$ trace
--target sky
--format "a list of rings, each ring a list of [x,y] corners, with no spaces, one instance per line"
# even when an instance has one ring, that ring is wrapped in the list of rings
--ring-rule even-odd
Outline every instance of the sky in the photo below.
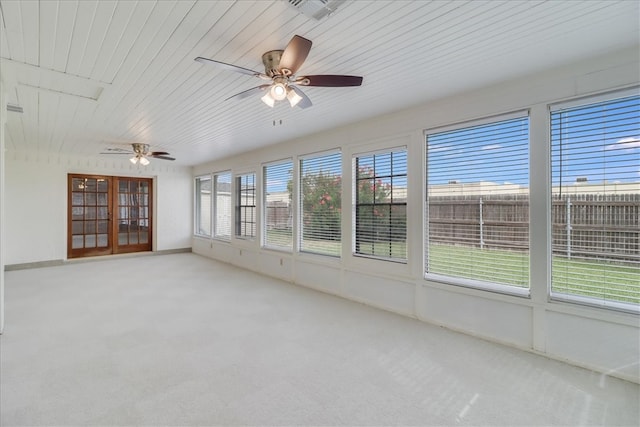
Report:
[[[590,106],[556,111],[552,113],[551,127],[552,182],[555,187],[561,182],[565,185],[575,184],[577,177],[586,178],[588,182],[640,182],[640,97],[636,96]],[[455,180],[461,183],[484,181],[500,183],[513,183],[528,187],[529,175],[528,134],[528,118],[512,119],[489,124],[428,135],[428,174],[429,184],[445,184]]]
[[[553,172],[552,181],[554,185],[574,183],[578,177],[586,178],[590,182],[640,182],[640,97],[636,96],[608,102],[588,107],[570,109],[553,113],[551,126],[552,134],[552,164]]]
[[[573,185],[577,178],[586,178],[589,183],[612,182],[640,182],[640,96],[635,96],[592,105],[554,111],[551,115],[551,133],[552,185]],[[528,187],[529,179],[529,117],[524,117],[427,135],[428,185],[439,185],[453,182],[466,183],[485,181],[501,184],[510,183]],[[360,160],[361,165],[372,165],[375,158],[378,175],[384,175],[389,172],[392,158],[394,159],[394,174],[406,174],[406,154],[398,153],[392,156],[386,152],[373,155],[363,155]],[[268,190],[275,192],[286,190],[293,163],[287,162],[279,167],[275,165],[268,180]],[[322,155],[318,157],[318,168],[310,168],[340,175],[339,153],[330,153],[323,162]],[[305,160],[311,165],[315,160]]]

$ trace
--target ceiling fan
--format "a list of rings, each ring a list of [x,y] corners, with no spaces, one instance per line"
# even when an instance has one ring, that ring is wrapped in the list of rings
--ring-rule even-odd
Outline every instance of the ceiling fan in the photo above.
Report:
[[[298,86],[337,87],[360,86],[363,80],[362,76],[338,75],[306,75],[297,76],[296,73],[307,57],[312,45],[311,41],[295,34],[284,50],[272,50],[262,54],[262,60],[265,67],[265,73],[202,57],[196,57],[195,61],[216,66],[221,68],[260,78],[271,82],[243,91],[224,100],[233,99],[243,99],[256,93],[265,92],[261,99],[268,106],[273,107],[276,101],[287,99],[292,107],[297,106],[304,109],[312,105],[311,101]]]
[[[121,148],[107,148],[106,151],[108,151],[99,154],[134,154],[129,160],[134,164],[140,163],[145,166],[150,163],[148,158],[154,158],[173,161],[175,158],[169,156],[169,152],[159,151],[149,151],[149,144],[137,143],[131,143],[132,150],[128,150]]]

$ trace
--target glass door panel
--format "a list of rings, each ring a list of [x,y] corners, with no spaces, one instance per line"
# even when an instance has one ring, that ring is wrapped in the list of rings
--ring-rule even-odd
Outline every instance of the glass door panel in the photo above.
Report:
[[[132,178],[69,174],[68,195],[68,258],[152,250],[151,227],[152,180],[148,178]]]
[[[117,196],[118,204],[117,235],[117,252],[126,252],[151,250],[151,241],[150,234],[151,216],[150,201],[151,179],[139,178],[117,178],[118,182],[118,192]]]
[[[109,195],[110,177],[94,176],[69,175],[69,199],[68,250],[68,257],[74,257],[99,255],[112,253],[109,235]],[[100,215],[97,214],[100,208]]]

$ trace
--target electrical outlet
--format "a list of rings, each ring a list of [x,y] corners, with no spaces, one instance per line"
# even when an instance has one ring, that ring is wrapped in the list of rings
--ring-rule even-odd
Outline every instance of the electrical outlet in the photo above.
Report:
[[[283,260],[284,259],[280,258],[280,266],[283,266]]]

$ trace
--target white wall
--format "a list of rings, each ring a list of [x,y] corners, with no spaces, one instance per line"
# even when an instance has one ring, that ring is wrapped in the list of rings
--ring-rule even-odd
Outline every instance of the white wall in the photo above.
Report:
[[[4,91],[4,83],[0,78],[0,335],[4,327],[4,277],[5,255],[4,232],[5,192],[4,188],[5,176],[5,141],[6,107],[6,99]]]
[[[548,301],[547,290],[549,278],[549,148],[548,103],[638,84],[640,75],[639,50],[636,46],[630,49],[524,78],[462,94],[373,119],[222,160],[194,167],[194,176],[231,169],[234,173],[252,171],[257,173],[258,200],[261,200],[261,165],[266,162],[337,148],[342,149],[344,170],[348,172],[353,154],[381,148],[406,145],[408,150],[408,263],[402,264],[355,257],[351,254],[351,215],[343,215],[343,256],[340,260],[306,254],[279,252],[262,248],[259,241],[233,239],[229,243],[198,237],[193,238],[192,248],[194,252],[299,284],[495,341],[545,355],[640,383],[640,327],[637,315]],[[508,295],[426,281],[423,277],[423,259],[424,143],[423,130],[431,128],[528,108],[530,113],[531,145],[530,217],[531,221],[531,296]],[[343,206],[349,206],[351,198],[351,175],[344,173]]]
[[[154,178],[154,230],[153,249],[158,251],[191,247],[192,221],[192,185],[191,168],[177,167],[154,161],[148,166],[132,165],[125,157],[120,160],[66,156],[28,152],[8,151],[6,155],[5,164],[6,184],[5,188],[6,226],[2,238],[6,250],[5,265],[64,260],[67,255],[67,174],[72,173],[101,174],[116,176],[137,176]]]

